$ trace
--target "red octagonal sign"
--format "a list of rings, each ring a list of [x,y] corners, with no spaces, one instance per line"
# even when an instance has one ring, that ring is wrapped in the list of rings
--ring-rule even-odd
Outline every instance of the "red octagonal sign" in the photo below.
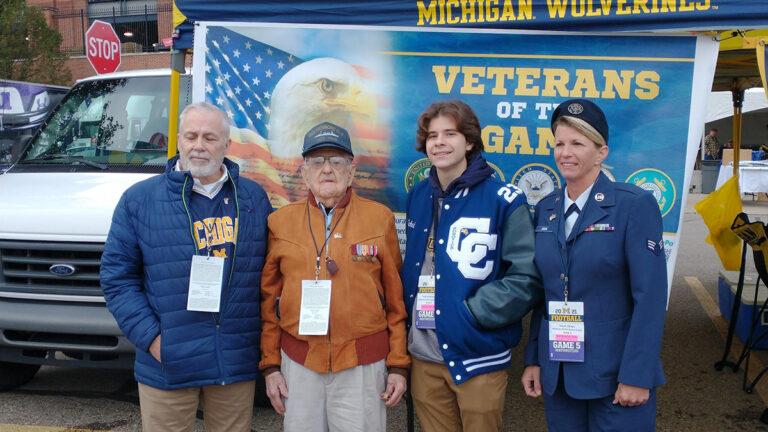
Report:
[[[121,45],[118,37],[110,24],[99,20],[95,20],[86,32],[86,48],[87,57],[96,72],[100,74],[115,72],[118,68],[121,62]]]

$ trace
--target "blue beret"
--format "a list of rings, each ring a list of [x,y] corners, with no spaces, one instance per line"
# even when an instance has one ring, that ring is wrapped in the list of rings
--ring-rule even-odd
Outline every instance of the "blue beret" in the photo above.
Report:
[[[585,99],[571,99],[560,103],[553,113],[551,119],[551,127],[553,127],[555,122],[562,116],[577,118],[587,123],[591,126],[608,142],[609,134],[609,130],[606,118],[602,110],[594,103]]]

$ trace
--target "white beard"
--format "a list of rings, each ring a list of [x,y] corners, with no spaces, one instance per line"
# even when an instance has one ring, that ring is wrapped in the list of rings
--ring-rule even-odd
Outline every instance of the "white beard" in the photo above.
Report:
[[[199,178],[208,177],[219,173],[223,160],[216,160],[208,155],[201,153],[190,152],[186,157],[182,158],[182,168],[189,171],[194,178]],[[208,156],[208,161],[204,164],[196,164],[191,162],[191,157],[204,157]]]

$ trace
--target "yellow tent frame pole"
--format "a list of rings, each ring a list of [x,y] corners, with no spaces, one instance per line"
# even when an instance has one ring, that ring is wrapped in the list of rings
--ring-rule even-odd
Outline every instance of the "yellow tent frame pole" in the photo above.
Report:
[[[170,101],[169,114],[168,141],[167,158],[170,159],[176,154],[177,150],[178,120],[177,121],[179,106],[178,100],[180,91],[180,73],[172,69],[171,74]]]
[[[170,159],[176,155],[177,151],[178,125],[180,85],[180,74],[185,72],[185,61],[186,51],[175,50],[171,52],[171,77],[169,115],[168,140],[168,145],[167,158]]]
[[[742,111],[745,89],[749,87],[745,79],[734,79],[731,85],[732,96],[734,113],[733,118],[733,150],[734,154],[733,165],[733,174],[738,184],[741,144],[742,128]]]

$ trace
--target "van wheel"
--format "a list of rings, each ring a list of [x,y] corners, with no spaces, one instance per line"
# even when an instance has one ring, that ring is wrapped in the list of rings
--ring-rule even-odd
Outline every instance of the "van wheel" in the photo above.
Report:
[[[5,391],[14,389],[30,381],[41,367],[41,365],[33,364],[22,364],[16,363],[0,362],[0,391]]]

